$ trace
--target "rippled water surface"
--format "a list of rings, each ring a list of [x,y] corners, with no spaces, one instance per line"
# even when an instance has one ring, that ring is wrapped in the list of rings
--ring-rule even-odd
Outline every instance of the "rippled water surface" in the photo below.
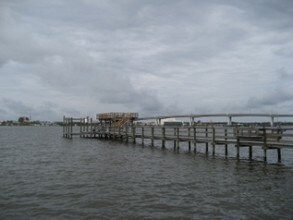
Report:
[[[72,140],[62,139],[62,128],[56,127],[0,127],[0,219],[293,219],[293,168],[291,159],[285,164],[280,165],[229,159],[208,157],[202,154],[175,153],[170,150],[164,150],[119,142],[102,140],[76,138]]]

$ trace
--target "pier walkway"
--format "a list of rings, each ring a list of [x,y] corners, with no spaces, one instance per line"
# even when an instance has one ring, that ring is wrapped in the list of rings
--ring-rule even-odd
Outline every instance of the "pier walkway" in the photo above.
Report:
[[[279,117],[293,117],[293,115],[244,114],[224,114],[202,115],[193,115],[165,116],[149,118],[138,118],[138,113],[107,113],[97,115],[97,120],[90,119],[89,117],[83,118],[71,118],[63,116],[63,137],[70,138],[77,136],[84,138],[89,138],[112,139],[135,143],[140,142],[143,146],[146,140],[150,141],[150,146],[154,146],[154,143],[159,141],[162,148],[166,148],[166,142],[170,142],[175,150],[179,150],[181,143],[186,142],[189,150],[187,151],[197,153],[197,146],[204,143],[206,155],[208,154],[210,146],[212,155],[215,155],[215,149],[220,146],[224,146],[226,157],[230,147],[236,147],[236,158],[240,158],[240,148],[248,148],[248,153],[249,159],[252,159],[253,151],[253,147],[262,147],[264,161],[267,161],[267,150],[277,150],[277,161],[281,163],[281,149],[286,148],[293,149],[293,126],[286,126],[275,123],[272,119],[271,123],[259,125],[255,124],[245,124],[233,123],[231,120],[232,117],[266,117],[274,118]],[[205,117],[217,117],[221,116],[228,117],[229,121],[226,123],[195,123],[194,118]],[[172,118],[183,118],[186,117],[191,118],[190,122],[186,123],[171,125],[161,124],[161,119]]]

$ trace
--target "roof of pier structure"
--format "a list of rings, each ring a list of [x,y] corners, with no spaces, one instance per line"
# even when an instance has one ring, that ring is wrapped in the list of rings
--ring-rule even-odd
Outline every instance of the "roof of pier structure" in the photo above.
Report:
[[[100,120],[111,120],[115,119],[126,118],[134,120],[138,119],[138,113],[130,112],[107,112],[109,113],[105,113],[97,114],[97,117],[96,118]]]

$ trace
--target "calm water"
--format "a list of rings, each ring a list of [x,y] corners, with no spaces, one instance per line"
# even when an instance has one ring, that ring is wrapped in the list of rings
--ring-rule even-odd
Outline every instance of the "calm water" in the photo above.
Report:
[[[293,219],[293,167],[291,159],[285,158],[286,163],[282,165],[270,164],[259,162],[238,161],[229,159],[206,157],[202,154],[175,153],[169,150],[163,150],[118,142],[80,139],[69,140],[61,138],[63,128],[49,127],[0,127],[0,219]]]

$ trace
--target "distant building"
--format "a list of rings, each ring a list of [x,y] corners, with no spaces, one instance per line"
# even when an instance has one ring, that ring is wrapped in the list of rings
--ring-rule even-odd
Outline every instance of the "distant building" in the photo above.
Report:
[[[182,126],[183,124],[183,122],[181,121],[177,121],[176,118],[169,118],[165,119],[161,119],[161,125],[170,126]]]
[[[176,122],[176,119],[174,118],[168,118],[164,119],[161,119],[160,122],[161,125],[165,125],[165,123],[174,122]]]
[[[19,116],[18,122],[21,123],[28,123],[30,120],[28,117],[24,116],[20,117]]]

